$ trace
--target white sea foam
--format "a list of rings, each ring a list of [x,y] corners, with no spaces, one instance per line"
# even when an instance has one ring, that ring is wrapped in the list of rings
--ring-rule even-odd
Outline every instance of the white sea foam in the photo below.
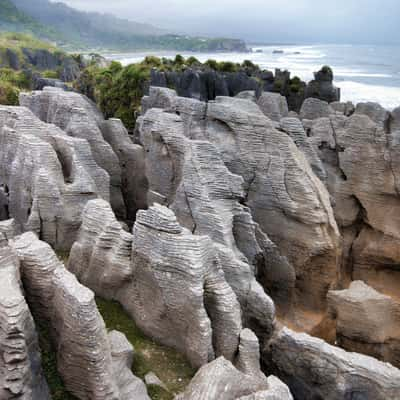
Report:
[[[336,83],[341,89],[341,101],[351,101],[356,104],[362,102],[375,102],[380,103],[384,107],[390,110],[400,106],[400,87],[394,87],[371,85],[358,83],[351,81],[345,81]]]

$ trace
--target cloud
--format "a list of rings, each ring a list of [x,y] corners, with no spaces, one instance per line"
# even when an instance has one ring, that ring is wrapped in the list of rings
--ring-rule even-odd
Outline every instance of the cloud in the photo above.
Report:
[[[151,0],[151,7],[148,0],[63,0],[69,5],[86,10],[102,12],[110,12],[118,16],[141,22],[145,22],[181,32],[237,37],[241,37],[251,40],[267,41],[316,42],[375,42],[390,43],[399,42],[398,23],[400,16],[400,2],[396,0],[337,0],[333,1],[313,0],[206,0]]]

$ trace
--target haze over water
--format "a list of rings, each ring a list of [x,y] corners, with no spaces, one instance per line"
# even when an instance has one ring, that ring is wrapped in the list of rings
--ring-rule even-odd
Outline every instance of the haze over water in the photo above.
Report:
[[[211,58],[220,61],[226,61],[241,62],[247,58],[263,68],[272,70],[276,68],[287,69],[292,73],[292,77],[296,75],[307,82],[313,78],[313,72],[318,70],[324,65],[330,65],[333,69],[335,76],[335,84],[341,88],[341,101],[351,101],[355,103],[369,101],[377,102],[388,109],[392,109],[400,105],[400,46],[364,45],[339,45],[275,46],[254,46],[253,49],[259,49],[263,52],[243,53],[181,53],[186,57],[193,55],[203,62]],[[120,61],[124,65],[140,61],[148,54],[171,58],[175,57],[176,52],[154,52],[106,55],[110,58]],[[282,50],[284,54],[273,54],[273,50]]]

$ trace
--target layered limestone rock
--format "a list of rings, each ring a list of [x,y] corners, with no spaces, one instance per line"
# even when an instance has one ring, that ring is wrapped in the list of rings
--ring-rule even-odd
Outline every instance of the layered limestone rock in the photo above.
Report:
[[[8,245],[8,241],[12,239],[15,236],[16,232],[16,227],[15,222],[13,219],[9,219],[11,220],[0,221],[0,248]]]
[[[289,386],[295,398],[302,399],[312,399],[339,400],[355,398],[366,400],[379,400],[398,399],[400,391],[400,371],[391,365],[376,360],[376,359],[355,353],[349,353],[339,348],[329,345],[324,341],[302,333],[296,333],[287,328],[282,328],[275,336],[264,350],[263,355],[264,364],[269,372],[275,374]]]
[[[34,321],[24,297],[19,271],[19,260],[9,247],[1,247],[0,252],[0,377],[0,399],[5,400],[17,399],[26,400],[51,400],[50,394],[42,371],[40,351]]]
[[[400,302],[396,301],[390,297],[382,294],[371,288],[361,281],[353,281],[348,289],[339,291],[330,291],[328,294],[328,302],[333,316],[336,320],[337,341],[339,345],[349,351],[353,351],[366,354],[388,362],[398,367],[400,366]]]
[[[336,219],[341,229],[344,239],[344,257],[342,273],[343,286],[348,286],[350,279],[363,280],[370,286],[381,292],[398,298],[398,291],[400,286],[399,253],[400,227],[399,214],[400,208],[398,140],[399,131],[396,127],[396,119],[378,105],[370,103],[358,105],[354,114],[350,117],[338,114],[325,118],[319,118],[311,122],[306,122],[311,140],[315,145],[328,173],[327,186],[332,198]]]
[[[327,178],[326,173],[324,166],[319,157],[313,145],[307,136],[306,132],[301,122],[298,118],[289,117],[285,118],[280,118],[280,128],[290,136],[293,140],[296,145],[305,155],[308,161],[314,172],[320,180],[324,182]]]
[[[134,222],[137,210],[147,208],[147,192],[148,186],[145,174],[145,153],[143,147],[132,142],[125,127],[119,119],[110,119],[101,123],[100,126],[104,139],[110,144],[114,152],[118,157],[121,170],[121,189],[125,202],[127,213],[127,220]]]
[[[273,121],[279,122],[283,118],[288,116],[289,111],[287,103],[286,98],[278,93],[263,92],[259,98],[258,97],[257,103],[263,113],[269,118]]]
[[[111,146],[104,138],[101,130],[101,126],[104,122],[103,116],[93,103],[89,99],[84,96],[74,92],[68,92],[55,88],[46,88],[42,91],[35,91],[31,93],[22,93],[20,96],[20,104],[28,108],[39,118],[43,121],[49,123],[54,124],[63,130],[68,135],[76,138],[85,139],[90,145],[91,150],[96,163],[110,175],[110,202],[119,219],[126,219],[126,209],[121,190],[122,183],[121,178],[121,169],[119,161]]]
[[[131,377],[127,363],[129,355],[118,354],[118,343],[114,343],[114,358],[104,322],[97,309],[93,292],[78,283],[74,275],[67,271],[48,244],[37,239],[33,233],[27,233],[14,239],[12,245],[21,260],[22,277],[29,302],[36,318],[46,325],[57,350],[57,368],[68,391],[81,400],[126,400],[134,398],[133,388],[137,387],[137,379]],[[116,366],[123,369],[115,370]],[[121,379],[124,375],[128,379]],[[140,396],[143,388],[140,388]]]
[[[44,240],[57,249],[68,250],[74,241],[80,224],[80,214],[87,201],[96,198],[109,199],[109,178],[107,173],[95,163],[88,141],[70,137],[57,127],[42,122],[27,109],[22,107],[9,107],[1,106],[0,112],[0,183],[7,193],[8,202],[7,207],[8,217],[14,218],[18,231],[34,231]]]
[[[149,203],[160,202],[171,208],[175,213],[179,222],[196,235],[207,235],[212,239],[227,281],[236,294],[241,305],[245,324],[256,330],[261,330],[266,334],[271,333],[274,317],[274,305],[255,278],[257,263],[264,266],[263,261],[267,259],[267,250],[278,252],[252,219],[249,209],[241,204],[245,196],[243,188],[244,181],[240,176],[232,174],[225,165],[216,147],[208,141],[200,140],[192,140],[187,137],[190,128],[187,123],[187,114],[182,112],[178,115],[153,108],[146,113],[141,122],[140,128],[141,140],[146,151],[146,173],[149,183]],[[176,100],[174,105],[178,111],[186,108]],[[194,124],[196,128],[200,125]]]
[[[219,98],[207,104],[177,97],[175,92],[168,89],[150,88],[150,95],[144,99],[144,110],[150,110],[140,119],[141,140],[147,151],[146,162],[150,189],[149,200],[163,202],[173,208],[184,225],[195,232],[202,231],[218,243],[239,248],[253,267],[258,277],[277,303],[281,314],[289,315],[292,322],[308,319],[310,323],[300,324],[308,329],[319,324],[326,308],[326,294],[328,289],[335,284],[337,276],[337,262],[340,254],[339,235],[327,191],[311,169],[303,154],[287,134],[273,128],[278,125],[269,120],[254,102],[238,98]],[[199,204],[198,195],[190,194],[186,199],[181,192],[189,192],[198,186],[195,193],[206,193],[207,207],[212,207],[217,215],[226,215],[226,211],[220,208],[223,203],[232,210],[232,204],[245,203],[250,209],[252,216],[245,210],[241,221],[247,220],[253,227],[243,224],[241,232],[248,234],[233,242],[226,233],[232,229],[228,225],[217,236],[216,223],[204,225],[209,217]],[[214,166],[206,170],[203,165],[212,165],[211,156],[201,155],[201,164],[194,160],[200,156],[200,143],[216,159],[220,157],[229,171],[243,177],[243,192],[237,190],[238,183],[232,183],[233,189],[226,191],[227,200],[210,201],[216,196],[207,194],[209,184],[198,184],[210,181],[209,174],[226,174],[220,167]],[[296,121],[295,126],[287,124],[286,128],[296,139],[299,146],[308,147],[310,155],[322,176],[324,169],[309,141],[305,137],[305,132]],[[196,168],[196,177],[189,180],[181,170],[186,171],[191,164],[201,166]],[[297,319],[292,307],[303,309],[315,309],[317,314],[299,315]],[[228,174],[218,185],[221,192],[230,179]],[[251,231],[257,242],[247,238]],[[238,193],[233,203],[231,193]],[[165,112],[154,110],[149,108],[162,108]],[[191,140],[183,141],[182,134]],[[228,281],[230,275],[225,271]],[[234,225],[234,232],[239,231]]]
[[[238,354],[233,364],[222,357],[202,367],[196,374],[183,394],[176,397],[175,400],[292,400],[292,396],[287,386],[274,376],[271,376],[267,379],[260,369],[260,351],[258,339],[252,331],[245,329],[240,333],[240,342]]]
[[[108,203],[99,200],[89,202],[83,214],[83,220],[79,238],[72,248],[68,266],[81,282],[90,287],[99,295],[118,300],[133,318],[143,332],[163,344],[175,348],[184,353],[194,366],[201,366],[216,357],[222,355],[232,360],[237,351],[241,326],[240,306],[232,289],[226,282],[218,254],[210,239],[205,236],[196,236],[180,226],[173,212],[167,208],[156,205],[147,210],[138,212],[132,235],[124,231],[116,220]]]
[[[323,312],[326,306],[326,293],[330,286],[335,284],[337,277],[337,263],[340,252],[339,234],[330,203],[328,192],[313,172],[303,154],[288,135],[273,128],[269,119],[264,116],[255,104],[239,99],[219,98],[214,102],[209,103],[207,113],[207,138],[217,146],[228,168],[233,172],[243,177],[245,186],[245,203],[249,206],[255,221],[259,223],[260,227],[279,248],[280,252],[287,257],[292,267],[292,272],[280,270],[281,278],[280,286],[285,289],[291,287],[292,297],[285,301],[299,310],[290,316],[291,321],[307,329],[318,323],[318,317],[307,326],[308,316],[300,313],[300,309],[305,309]]]
[[[303,102],[300,112],[300,118],[303,120],[313,120],[318,118],[329,117],[329,115],[333,114],[334,110],[330,107],[328,103],[319,99],[310,97]]]

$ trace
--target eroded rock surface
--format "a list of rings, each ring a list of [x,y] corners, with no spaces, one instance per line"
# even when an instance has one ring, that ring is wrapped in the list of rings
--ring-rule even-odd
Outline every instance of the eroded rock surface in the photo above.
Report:
[[[20,104],[28,108],[39,118],[43,121],[49,123],[54,124],[66,132],[66,134],[73,137],[87,140],[89,144],[94,158],[97,164],[107,172],[110,177],[110,202],[115,212],[120,219],[126,218],[126,209],[121,190],[122,181],[121,178],[121,169],[118,157],[114,152],[111,146],[104,138],[100,128],[104,121],[103,116],[93,103],[84,96],[73,92],[68,92],[54,88],[46,88],[42,91],[35,91],[31,93],[22,93],[20,96]]]
[[[389,296],[383,295],[370,287],[361,281],[353,281],[348,289],[337,291],[330,291],[328,294],[328,300],[332,313],[336,320],[337,339],[339,345],[349,351],[353,351],[370,355],[390,363],[398,367],[400,366],[400,303]]]
[[[109,178],[107,173],[96,164],[89,145],[86,140],[69,137],[65,132],[53,125],[44,123],[37,118],[27,108],[1,106],[0,111],[0,183],[7,193],[8,202],[7,207],[8,217],[14,218],[18,231],[34,231],[44,240],[57,249],[68,250],[74,241],[80,224],[80,213],[88,200],[95,198],[109,199]]]
[[[400,370],[390,365],[376,360],[376,359],[355,353],[349,353],[339,348],[329,345],[324,341],[302,333],[296,333],[287,328],[284,328],[277,333],[263,353],[265,365],[268,371],[274,374],[287,383],[296,399],[312,399],[339,400],[357,398],[368,400],[377,400],[398,399],[400,391]]]
[[[262,329],[266,334],[272,330],[275,309],[272,302],[255,278],[257,261],[266,258],[266,250],[263,246],[276,250],[251,217],[250,210],[241,203],[245,196],[243,179],[229,171],[215,146],[208,141],[200,140],[192,140],[186,137],[188,127],[183,117],[158,109],[153,108],[146,113],[140,125],[141,140],[146,151],[146,172],[149,182],[149,203],[160,202],[171,208],[175,213],[179,222],[196,235],[207,235],[212,239],[227,281],[236,294],[241,305],[245,324],[253,329]]]
[[[226,282],[217,251],[208,237],[193,235],[178,223],[173,212],[167,208],[156,205],[145,211],[139,211],[132,235],[124,231],[116,220],[109,205],[101,200],[88,203],[83,215],[83,222],[78,240],[72,248],[68,267],[81,281],[101,295],[118,300],[134,319],[136,323],[146,334],[160,342],[182,351],[193,365],[201,366],[220,354],[231,360],[237,350],[241,328],[241,317],[240,306],[232,289]]]
[[[20,279],[18,258],[9,247],[1,247],[0,252],[0,283],[1,287],[0,294],[0,399],[5,400],[19,399],[24,400],[51,400],[50,394],[42,371],[41,358],[37,334],[33,318],[24,297]]]
[[[97,309],[93,292],[79,283],[73,274],[67,271],[48,244],[37,239],[33,233],[27,233],[17,238],[11,243],[21,261],[22,278],[27,292],[27,296],[35,317],[48,327],[52,339],[57,350],[57,368],[68,391],[81,400],[127,400],[131,398],[133,388],[137,387],[137,379],[128,374],[129,349],[120,337],[112,336],[114,348],[112,349],[103,320]],[[141,396],[144,391],[139,387]],[[114,370],[118,367],[123,369]]]

